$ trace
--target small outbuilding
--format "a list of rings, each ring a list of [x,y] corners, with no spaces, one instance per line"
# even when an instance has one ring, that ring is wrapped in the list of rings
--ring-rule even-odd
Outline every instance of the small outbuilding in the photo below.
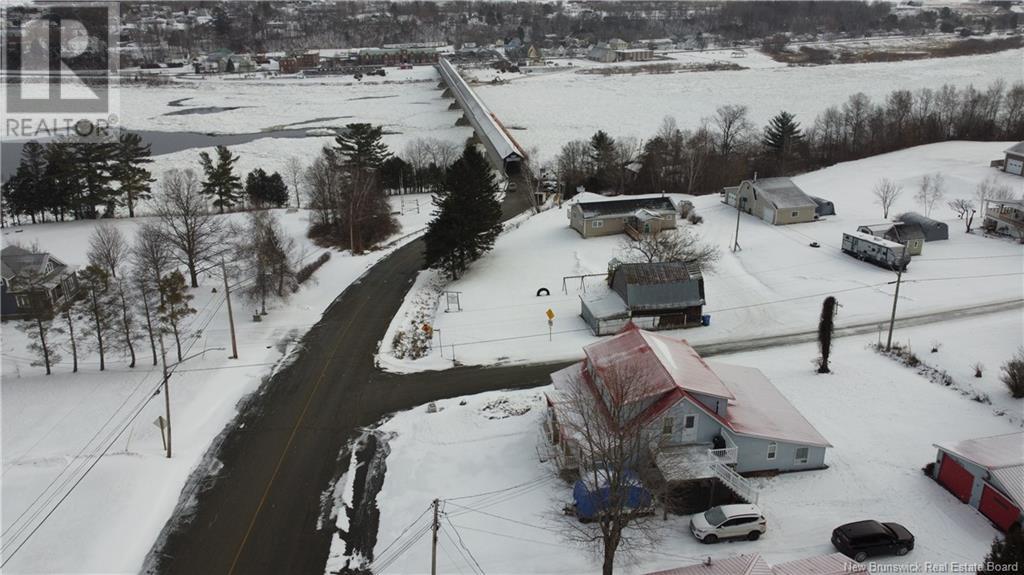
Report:
[[[1004,151],[1004,160],[1002,168],[1004,172],[1010,173],[1020,176],[1024,176],[1024,142],[1020,142]]]
[[[935,444],[938,451],[932,472],[934,479],[964,503],[976,508],[997,527],[1004,532],[1014,528],[1020,528],[1024,515],[1024,444],[1024,431],[1010,434]]]
[[[637,263],[615,264],[613,259],[608,281],[612,291],[581,299],[581,315],[596,335],[607,335],[617,333],[629,322],[641,328],[655,330],[702,326],[702,307],[705,303],[704,282],[699,267],[694,264],[685,262]]]
[[[948,225],[943,222],[929,218],[916,212],[907,212],[896,217],[896,221],[906,224],[914,224],[918,226],[923,234],[925,242],[945,240],[949,239]]]
[[[816,215],[820,217],[823,216],[830,216],[836,214],[834,203],[829,200],[815,196],[810,196],[811,200],[816,204]]]
[[[736,188],[725,188],[724,200],[727,205],[738,206],[740,210],[758,217],[771,224],[780,225],[807,222],[817,219],[818,204],[807,195],[789,178],[780,177],[744,181]]]

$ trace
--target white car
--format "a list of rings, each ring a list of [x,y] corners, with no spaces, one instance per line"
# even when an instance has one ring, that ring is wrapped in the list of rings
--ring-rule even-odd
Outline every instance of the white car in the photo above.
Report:
[[[758,506],[750,504],[735,504],[714,507],[704,512],[693,515],[690,524],[690,530],[696,538],[704,543],[715,543],[721,539],[732,538],[745,538],[749,540],[757,540],[766,530],[766,520],[761,510]]]

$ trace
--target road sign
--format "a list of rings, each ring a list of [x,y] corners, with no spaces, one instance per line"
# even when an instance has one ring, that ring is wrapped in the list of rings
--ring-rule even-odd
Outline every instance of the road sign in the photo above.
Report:
[[[555,314],[552,309],[549,308],[546,312],[546,315],[550,321],[554,320]]]
[[[162,430],[164,429],[165,425],[164,421],[164,417],[161,415],[156,418],[153,423],[155,426]]]

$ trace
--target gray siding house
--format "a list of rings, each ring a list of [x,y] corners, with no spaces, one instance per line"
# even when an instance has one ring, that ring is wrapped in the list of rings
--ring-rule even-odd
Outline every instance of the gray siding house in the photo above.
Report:
[[[743,181],[739,186],[724,188],[724,202],[731,206],[738,206],[741,211],[751,214],[771,224],[780,225],[813,221],[818,217],[819,205],[799,188],[790,178],[779,177]],[[834,205],[830,209],[834,214]]]
[[[622,199],[597,197],[593,199],[581,199],[572,204],[568,211],[570,226],[585,238],[626,233],[636,238],[640,233],[649,233],[676,228],[677,211],[670,198],[659,196]]]
[[[17,246],[6,246],[0,253],[0,313],[2,319],[19,318],[35,306],[57,307],[72,299],[79,291],[78,277],[72,269],[55,257],[47,253],[36,253]]]
[[[752,503],[758,500],[758,489],[743,475],[825,469],[825,453],[831,445],[758,369],[704,361],[687,342],[631,327],[609,339],[584,347],[585,360],[551,374],[553,389],[546,393],[548,409],[543,425],[546,441],[546,453],[562,470],[578,469],[585,458],[586,443],[578,432],[580,419],[572,400],[583,394],[594,394],[594,401],[609,403],[613,394],[606,392],[602,373],[643,373],[642,396],[616,400],[635,404],[635,408],[608,411],[636,414],[630,421],[615,425],[641,425],[648,437],[650,467],[657,471],[657,480],[667,483],[671,489],[686,492],[715,481],[729,488],[720,490]],[[701,498],[692,504],[706,509],[707,498]]]
[[[694,264],[682,262],[638,263],[618,264],[613,260],[608,280],[612,292],[581,299],[581,315],[596,335],[606,335],[616,333],[629,321],[641,328],[656,330],[701,326],[702,308],[705,302],[704,283],[699,267]]]

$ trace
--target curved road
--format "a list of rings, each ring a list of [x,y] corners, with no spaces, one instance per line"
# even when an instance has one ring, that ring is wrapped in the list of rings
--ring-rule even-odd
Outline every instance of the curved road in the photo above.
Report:
[[[245,400],[239,415],[214,443],[207,455],[223,463],[222,471],[211,476],[201,464],[187,486],[176,511],[148,557],[144,570],[151,573],[182,574],[323,574],[334,525],[318,530],[317,522],[329,509],[321,499],[322,493],[349,463],[338,458],[361,430],[391,413],[439,399],[491,390],[534,387],[548,383],[548,375],[562,364],[524,365],[491,368],[471,367],[398,376],[381,372],[372,363],[377,346],[422,264],[422,241],[416,240],[390,254],[340,295],[305,337],[297,359],[270,378],[258,391]],[[707,355],[812,341],[816,330],[764,338],[699,346],[698,351]],[[1021,306],[1021,300],[905,319],[900,325],[913,325]],[[526,194],[509,194],[503,206],[505,219],[528,208]],[[875,331],[878,321],[840,329],[837,336]],[[188,503],[194,491],[194,504]]]

